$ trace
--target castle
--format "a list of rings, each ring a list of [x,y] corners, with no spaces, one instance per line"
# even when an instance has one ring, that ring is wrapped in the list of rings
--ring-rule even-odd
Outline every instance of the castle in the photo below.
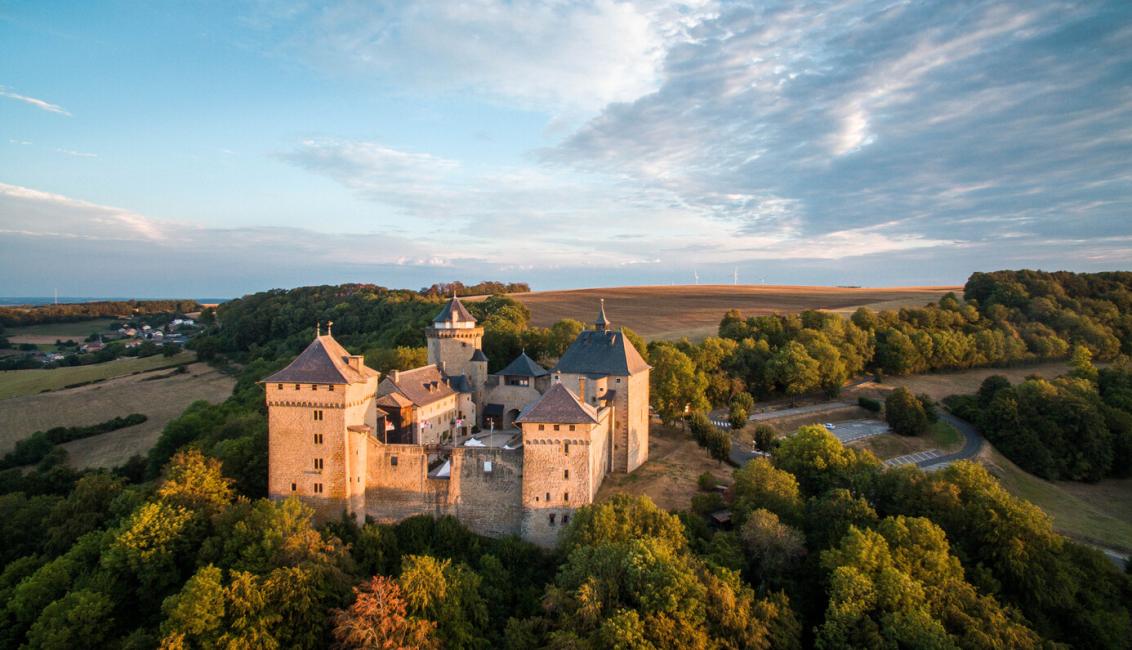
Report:
[[[583,330],[549,371],[523,353],[497,373],[488,374],[488,360],[482,350],[483,327],[454,295],[426,330],[428,365],[383,376],[365,365],[363,356],[350,354],[327,332],[316,331],[315,339],[290,365],[264,380],[269,426],[268,492],[273,499],[296,496],[313,507],[321,520],[336,518],[343,512],[388,523],[418,514],[455,516],[473,531],[492,536],[514,535],[548,547],[576,509],[592,502],[607,472],[630,472],[648,459],[649,366],[621,331],[612,329],[602,303],[593,329]]]

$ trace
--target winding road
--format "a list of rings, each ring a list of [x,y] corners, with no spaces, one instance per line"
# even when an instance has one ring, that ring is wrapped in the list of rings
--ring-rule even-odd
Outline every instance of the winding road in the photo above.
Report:
[[[973,425],[947,412],[940,411],[940,418],[954,427],[965,438],[964,446],[957,452],[928,459],[918,462],[917,467],[926,468],[949,464],[959,460],[971,459],[979,453],[983,445],[984,439]]]

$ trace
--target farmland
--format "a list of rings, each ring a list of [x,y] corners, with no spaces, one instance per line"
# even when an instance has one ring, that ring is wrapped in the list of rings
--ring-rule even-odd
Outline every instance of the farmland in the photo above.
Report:
[[[191,362],[195,359],[195,353],[183,352],[171,357],[157,355],[139,358],[135,357],[126,357],[98,364],[50,369],[31,369],[0,372],[0,400],[61,389],[67,386],[83,383],[94,382]]]
[[[605,298],[608,316],[616,326],[627,326],[648,339],[704,338],[715,334],[722,316],[729,309],[739,309],[745,316],[778,313],[794,313],[810,309],[829,310],[847,314],[861,306],[880,309],[919,306],[937,300],[949,291],[962,292],[962,287],[853,288],[755,285],[680,285],[676,286],[641,286],[534,292],[510,295],[530,309],[534,326],[548,326],[561,319],[568,318],[591,321],[596,312],[599,299]]]
[[[99,332],[105,332],[110,324],[122,321],[106,318],[70,322],[52,323],[6,328],[6,335],[15,344],[23,343],[46,344],[53,343],[58,339],[65,340],[69,339],[82,340],[92,333]]]
[[[58,426],[88,425],[131,413],[144,413],[149,419],[143,424],[62,445],[69,453],[71,464],[77,466],[106,466],[121,463],[135,453],[145,453],[168,422],[182,413],[191,402],[202,399],[218,403],[230,395],[234,382],[231,378],[204,364],[195,363],[188,366],[188,373],[178,374],[161,370],[117,377],[100,383],[42,394],[29,394],[0,401],[0,453],[8,451],[16,441],[36,431]],[[120,362],[108,362],[105,366]]]

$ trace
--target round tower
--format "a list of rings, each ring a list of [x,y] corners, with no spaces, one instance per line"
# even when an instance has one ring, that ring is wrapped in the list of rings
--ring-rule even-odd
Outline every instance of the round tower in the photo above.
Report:
[[[482,349],[483,328],[478,326],[475,318],[462,304],[454,294],[442,310],[434,319],[430,327],[426,329],[428,362],[435,365],[448,375],[470,375],[471,360],[475,351]]]

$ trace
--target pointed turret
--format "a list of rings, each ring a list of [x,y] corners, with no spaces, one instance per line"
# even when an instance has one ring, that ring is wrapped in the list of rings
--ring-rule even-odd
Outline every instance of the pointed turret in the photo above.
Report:
[[[476,319],[466,308],[454,293],[442,310],[433,320],[433,327],[442,329],[461,328],[474,328],[476,324]]]
[[[600,301],[599,312],[595,324],[595,329],[601,331],[608,331],[611,324],[606,315],[604,307],[604,297]]]

